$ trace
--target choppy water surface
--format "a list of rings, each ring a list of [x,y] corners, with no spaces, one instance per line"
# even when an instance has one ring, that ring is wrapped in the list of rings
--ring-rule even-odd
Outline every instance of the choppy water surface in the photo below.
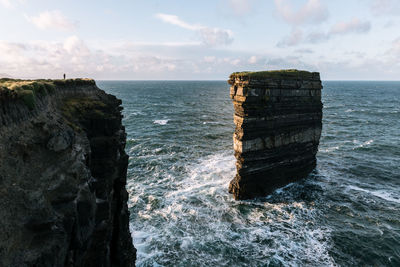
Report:
[[[97,83],[100,87],[122,99],[128,140],[126,150],[130,157],[128,173],[128,190],[130,194],[131,227],[135,245],[138,250],[137,266],[376,266],[400,266],[400,82],[324,82],[323,97],[324,106],[323,129],[318,155],[317,169],[307,179],[278,190],[270,197],[249,201],[234,201],[227,191],[228,184],[235,174],[235,161],[232,148],[233,118],[233,106],[229,97],[228,85],[223,81],[195,82],[154,81],[140,82],[105,81]]]

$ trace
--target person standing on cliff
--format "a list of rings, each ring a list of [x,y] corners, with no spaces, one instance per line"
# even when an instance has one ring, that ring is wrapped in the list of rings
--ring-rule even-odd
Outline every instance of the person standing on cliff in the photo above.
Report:
[[[65,81],[66,78],[66,74],[64,72],[63,77]]]

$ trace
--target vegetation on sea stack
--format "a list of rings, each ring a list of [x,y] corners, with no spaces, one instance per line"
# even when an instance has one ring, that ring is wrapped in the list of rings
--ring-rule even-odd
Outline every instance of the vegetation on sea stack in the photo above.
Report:
[[[250,72],[252,71],[235,72],[230,75],[229,80],[233,81],[234,79],[238,78],[242,80],[252,80],[275,79],[294,79],[307,80],[314,79],[318,74],[318,78],[319,80],[319,75],[318,73],[300,70],[294,69],[289,69],[285,70],[278,70],[264,71]]]

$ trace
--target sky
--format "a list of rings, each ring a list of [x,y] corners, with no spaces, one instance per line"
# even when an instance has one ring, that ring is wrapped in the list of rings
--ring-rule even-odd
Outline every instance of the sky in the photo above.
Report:
[[[61,78],[64,72],[69,77],[87,77],[103,80],[226,80],[231,72],[284,69],[299,69],[320,72],[322,80],[400,80],[400,0],[188,0],[68,0],[0,0],[0,76],[19,78]]]

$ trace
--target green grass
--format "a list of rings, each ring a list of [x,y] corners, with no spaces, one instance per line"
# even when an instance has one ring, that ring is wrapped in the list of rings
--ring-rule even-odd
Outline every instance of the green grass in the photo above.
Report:
[[[57,87],[71,87],[89,85],[95,85],[95,81],[91,79],[77,79],[55,80],[46,80],[42,79],[38,80],[25,80],[4,78],[0,80],[0,90],[4,91],[8,91],[9,94],[16,96],[16,98],[20,99],[32,110],[35,106],[35,101],[36,97],[44,96],[53,93]]]
[[[305,79],[310,79],[312,78],[314,73],[306,71],[293,69],[288,69],[286,70],[280,70],[264,71],[252,72],[248,71],[238,72],[233,73],[230,75],[230,79],[240,78],[251,79],[288,79],[292,78]]]

